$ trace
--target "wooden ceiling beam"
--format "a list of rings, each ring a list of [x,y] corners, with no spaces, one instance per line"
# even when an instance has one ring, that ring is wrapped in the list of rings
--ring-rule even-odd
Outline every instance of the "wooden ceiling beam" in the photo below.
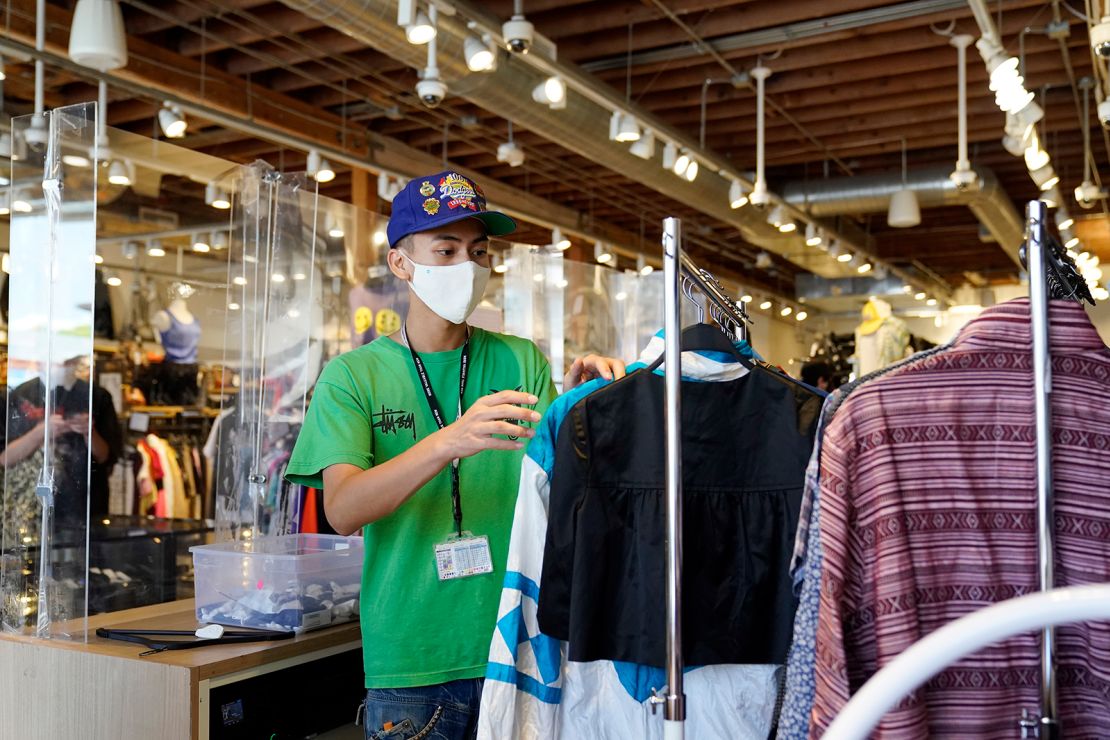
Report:
[[[342,68],[349,66],[361,71],[366,70],[365,78],[371,79],[370,70],[379,76],[388,76],[408,67],[373,49],[364,48],[344,55],[339,69],[325,61],[315,60],[303,63],[303,71],[308,74],[301,74],[286,70],[274,70],[267,76],[265,83],[270,89],[279,92],[292,92],[311,87],[315,84],[310,78],[332,82],[339,82],[350,77]]]
[[[627,40],[627,26],[634,23],[633,36],[637,36],[639,25],[664,20],[664,14],[651,3],[640,0],[607,0],[603,11],[590,13],[589,32],[593,34],[610,29],[624,29]],[[542,12],[535,12],[530,2],[525,9],[529,20],[533,22],[538,32],[556,41],[582,35],[584,27],[582,15],[561,6]],[[722,13],[732,13],[739,4],[733,0],[668,0],[667,8],[691,25],[699,25],[706,20],[706,13],[720,9]]]
[[[872,90],[879,89],[900,92],[889,80],[914,75],[934,81],[937,75],[945,76],[955,86],[957,72],[954,58],[910,52],[885,56],[880,64],[868,59],[840,64],[827,64],[820,67],[771,76],[767,82],[767,96],[788,109],[795,108],[781,96],[805,90],[825,89],[841,95],[840,86],[867,81]],[[651,111],[686,106],[700,106],[702,88],[698,87],[650,94],[639,98],[639,104]],[[1058,47],[1050,47],[1026,53],[1027,71],[1043,68],[1052,60],[1059,73],[1058,77],[1066,80]],[[714,101],[751,99],[755,96],[750,90],[718,85],[710,88],[707,100]],[[1070,49],[1081,50],[1088,48],[1086,39],[1073,37],[1068,42]],[[972,64],[969,60],[969,71],[986,71],[983,64]],[[1027,75],[1027,82],[1033,90],[1041,84]],[[935,82],[927,87],[937,87]]]
[[[921,58],[921,70],[948,67],[956,75],[956,52],[945,38],[939,37],[927,27],[854,38],[850,43],[807,43],[785,53],[767,65],[773,72],[770,81],[793,72],[830,69],[842,64],[864,60],[873,63],[876,58],[888,59],[893,55],[918,54]],[[696,67],[651,74],[633,75],[633,95],[638,98],[647,93],[657,93],[695,87],[699,90],[706,79],[724,79],[724,70],[715,63],[706,63]],[[1002,33],[1016,33],[1027,27],[1037,13],[1027,12],[1007,14]],[[1060,49],[1055,41],[1031,34],[1026,40],[1026,53]],[[968,18],[955,31],[978,34],[974,22]],[[977,52],[969,55],[968,66],[984,67]],[[612,79],[615,88],[624,91],[624,76]],[[714,85],[718,90],[727,90],[726,85]]]
[[[191,57],[217,52],[239,45],[247,45],[274,38],[296,33],[302,33],[321,26],[319,22],[294,9],[283,6],[266,10],[265,14],[252,14],[263,21],[233,16],[228,20],[217,17],[211,19],[206,25],[206,30],[212,37],[204,37],[192,34],[183,39],[177,49],[178,53]]]
[[[301,34],[312,43],[293,52],[269,42],[263,42],[255,48],[256,51],[280,59],[281,63],[236,51],[230,52],[224,69],[231,74],[242,76],[280,68],[284,65],[293,65],[315,60],[325,60],[331,55],[348,53],[366,49],[366,44],[338,30],[330,28],[321,28],[317,31]]]
[[[855,44],[870,37],[902,31],[915,30],[936,41],[937,37],[929,28],[930,24],[945,24],[954,19],[957,23],[955,32],[966,32],[979,37],[978,27],[971,23],[971,11],[969,6],[885,23],[822,34],[818,37],[810,37],[759,45],[733,51],[724,51],[721,56],[741,69],[754,66],[756,59],[762,55],[774,54],[781,50],[786,53],[774,62],[788,61],[798,50],[810,47],[825,47],[832,53]],[[662,72],[673,72],[690,67],[704,67],[706,60],[702,55],[692,54],[683,58],[637,65],[633,69],[633,80]],[[1043,7],[1043,0],[1010,0],[1002,17],[1002,30],[1003,38],[1019,33],[1025,26],[1014,30],[1009,23],[1010,16],[1019,16],[1021,9],[1029,7]],[[599,78],[624,81],[624,70],[608,70],[597,73]],[[724,71],[718,67],[710,77],[716,77]],[[899,49],[898,45],[891,43],[891,49]]]
[[[829,0],[793,0],[786,2],[765,0],[731,7],[727,12],[706,14],[701,21],[689,24],[707,40],[717,37],[781,26],[800,21],[823,17],[829,13]],[[627,33],[614,32],[600,36],[590,33],[564,39],[559,43],[559,57],[577,62],[626,54],[628,50]],[[634,51],[689,44],[691,39],[670,19],[639,24],[634,30],[632,46]],[[881,0],[837,0],[837,10],[844,13],[876,7],[887,4]]]
[[[219,0],[219,8],[203,2],[179,2],[175,0],[163,0],[159,4],[161,10],[172,15],[175,20],[171,21],[159,16],[148,14],[139,9],[124,4],[125,24],[128,33],[139,36],[164,31],[183,23],[193,23],[222,11],[247,10],[266,4],[272,0]]]

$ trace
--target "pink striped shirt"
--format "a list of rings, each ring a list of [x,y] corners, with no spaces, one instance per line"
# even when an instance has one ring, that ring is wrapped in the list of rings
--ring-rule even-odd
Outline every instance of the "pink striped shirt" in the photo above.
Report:
[[[816,696],[810,734],[819,737],[856,689],[903,650],[946,623],[994,603],[1037,590],[1034,419],[1029,303],[1023,298],[993,307],[965,326],[950,348],[863,386],[849,397],[826,431],[822,448],[820,533],[824,552],[816,657]],[[1051,303],[1052,390],[1057,586],[1110,582],[1110,355],[1081,306],[1073,303]],[[999,643],[951,666],[901,702],[883,721],[873,737],[895,740],[911,738],[1015,738],[1022,708],[1038,711],[1038,637],[1031,633]],[[1063,736],[1070,739],[1110,737],[1110,624],[1066,626],[1058,630],[1060,703]]]

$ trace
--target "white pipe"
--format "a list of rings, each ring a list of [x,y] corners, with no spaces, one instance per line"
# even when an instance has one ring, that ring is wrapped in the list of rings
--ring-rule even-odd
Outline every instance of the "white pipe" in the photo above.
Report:
[[[864,740],[884,715],[906,695],[948,666],[983,648],[1017,634],[1040,630],[1050,626],[1077,622],[1110,620],[1110,583],[1063,588],[1007,600],[975,612],[948,624],[913,645],[871,678],[854,696],[823,736],[825,740]]]
[[[756,79],[757,85],[757,147],[756,176],[751,200],[754,205],[765,205],[767,201],[767,187],[765,177],[765,81],[771,74],[771,70],[763,66],[758,66],[751,71],[751,76]]]
[[[35,62],[34,114],[41,117],[44,111],[44,63],[42,57],[37,56]],[[45,33],[46,29],[45,10],[45,0],[37,0],[36,7],[36,50],[42,53],[45,49]]]
[[[957,171],[966,171],[970,169],[968,150],[967,105],[967,72],[966,68],[967,48],[975,40],[971,35],[961,34],[952,38],[950,43],[957,48],[958,54],[958,152]]]
[[[434,2],[429,4],[429,19],[434,32],[432,37],[428,43],[427,58],[427,66],[425,72],[425,79],[435,79],[439,78],[439,71],[437,65],[437,48],[438,26],[438,8]]]
[[[108,87],[106,81],[102,79],[98,84],[98,100],[97,146],[106,146],[108,141],[107,132]]]

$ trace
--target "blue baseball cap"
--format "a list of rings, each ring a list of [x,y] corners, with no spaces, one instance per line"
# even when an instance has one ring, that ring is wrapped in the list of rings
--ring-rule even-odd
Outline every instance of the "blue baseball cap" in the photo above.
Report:
[[[394,199],[392,205],[392,214],[387,227],[388,242],[391,249],[405,236],[434,229],[468,218],[475,218],[484,223],[488,236],[501,236],[516,231],[515,221],[501,212],[487,211],[485,194],[474,181],[453,171],[446,171],[411,180]]]

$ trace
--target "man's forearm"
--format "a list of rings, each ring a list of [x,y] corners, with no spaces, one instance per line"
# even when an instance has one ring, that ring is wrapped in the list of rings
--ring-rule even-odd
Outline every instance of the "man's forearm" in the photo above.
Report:
[[[333,466],[324,471],[324,490],[325,514],[330,524],[341,534],[347,535],[355,532],[364,525],[389,516],[416,492],[449,464],[452,459],[441,434],[437,432],[422,440],[402,454],[370,469],[359,471],[353,466],[343,465]]]
[[[13,465],[27,458],[43,444],[43,426],[40,422],[30,431],[12,442],[0,455],[0,464],[7,465]]]

